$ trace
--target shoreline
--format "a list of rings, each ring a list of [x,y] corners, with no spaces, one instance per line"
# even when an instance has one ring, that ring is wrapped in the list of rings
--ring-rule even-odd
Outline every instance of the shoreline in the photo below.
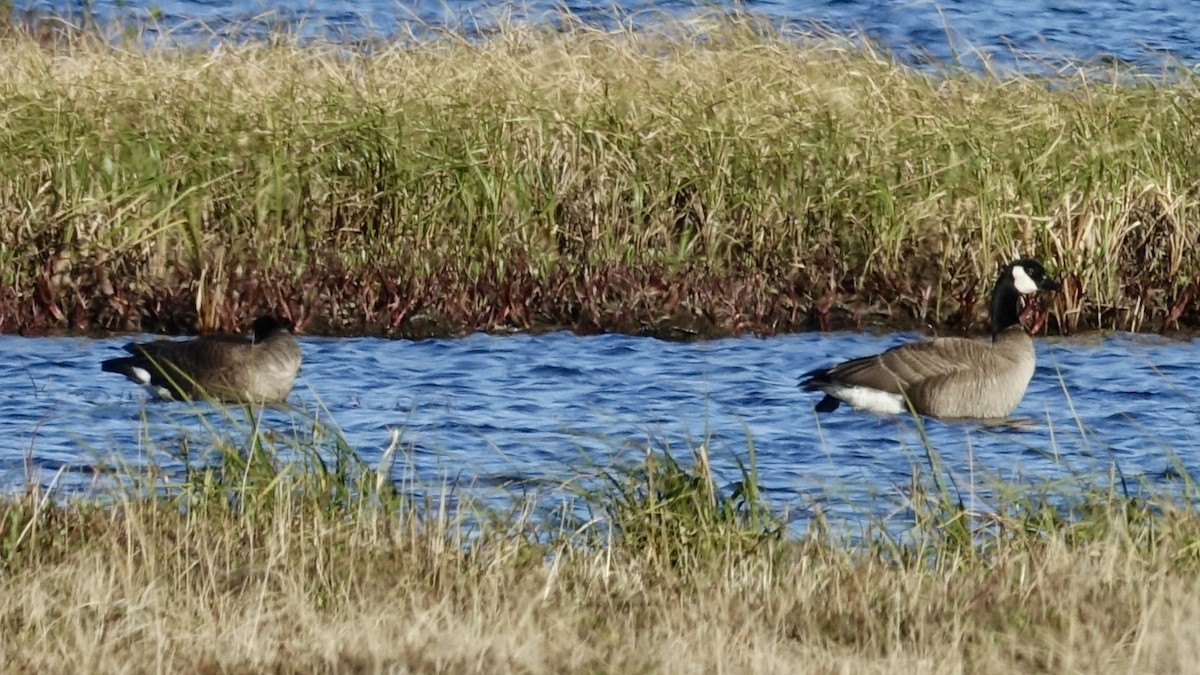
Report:
[[[115,284],[96,301],[77,291],[60,302],[43,290],[24,305],[0,289],[0,333],[32,336],[149,333],[178,335],[211,332],[239,332],[260,313],[275,313],[295,321],[297,333],[329,337],[448,338],[479,332],[491,334],[571,332],[581,335],[616,333],[673,340],[710,339],[748,335],[763,337],[789,333],[846,331],[919,332],[980,337],[988,333],[986,301],[974,300],[975,288],[943,290],[943,313],[937,317],[917,300],[921,292],[882,292],[864,297],[844,292],[813,297],[763,275],[739,279],[690,273],[658,274],[616,266],[591,278],[563,273],[507,285],[493,276],[440,284],[410,279],[406,290],[398,283],[367,285],[362,280],[333,275],[337,283],[325,284],[309,278],[291,285],[257,275],[241,284],[221,289],[232,302],[206,305],[204,313],[197,312],[196,291],[159,289],[141,298],[127,286]],[[1193,306],[1190,293],[1174,305],[1180,310],[1171,321],[1166,307],[1133,320],[1115,315],[1066,318],[1062,308],[1069,303],[1053,294],[1040,294],[1023,311],[1023,322],[1033,334],[1048,337],[1112,331],[1166,335],[1191,335],[1200,325],[1200,307]],[[155,314],[140,314],[134,309],[156,307]],[[367,280],[381,278],[376,269],[364,274]]]

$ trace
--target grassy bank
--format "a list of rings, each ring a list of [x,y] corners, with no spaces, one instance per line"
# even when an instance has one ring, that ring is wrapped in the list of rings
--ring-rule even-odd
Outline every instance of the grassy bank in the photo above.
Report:
[[[1193,185],[1200,145],[1195,75],[1110,81],[1113,71],[1070,71],[1056,77],[920,74],[836,39],[786,40],[747,23],[719,19],[678,26],[671,36],[509,27],[476,44],[450,36],[413,45],[380,46],[367,57],[329,46],[275,42],[203,52],[113,48],[88,40],[37,40],[11,30],[0,44],[0,330],[233,328],[263,308],[285,310],[308,332],[408,335],[560,327],[686,335],[884,324],[978,331],[996,266],[1020,253],[1041,256],[1067,283],[1047,312],[1051,332],[1093,327],[1149,330],[1196,324],[1200,196]]]
[[[323,463],[316,460],[314,441],[265,433],[227,441],[223,461],[171,480],[156,498],[117,490],[108,509],[83,503],[59,505],[36,490],[0,501],[0,620],[6,672],[608,672],[880,672],[943,673],[1190,672],[1199,656],[1200,606],[1196,604],[1200,521],[1193,511],[1087,490],[1057,506],[1013,490],[997,500],[987,518],[964,511],[950,496],[918,483],[906,492],[913,525],[903,537],[882,537],[886,523],[869,521],[864,544],[833,537],[817,515],[804,538],[782,535],[778,519],[759,501],[751,471],[737,495],[715,487],[702,453],[680,464],[659,456],[608,473],[578,496],[595,517],[586,521],[530,518],[527,509],[463,519],[434,490],[426,494],[402,479],[401,497],[334,441],[325,442]],[[163,476],[146,475],[145,481],[163,486]]]

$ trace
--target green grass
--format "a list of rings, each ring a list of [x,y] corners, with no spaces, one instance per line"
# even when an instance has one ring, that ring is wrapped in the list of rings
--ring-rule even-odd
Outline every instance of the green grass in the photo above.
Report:
[[[1200,209],[1192,182],[1200,139],[1195,75],[1141,76],[1086,65],[1051,76],[916,72],[837,37],[785,38],[750,22],[728,17],[690,21],[658,34],[509,26],[478,43],[445,36],[414,44],[378,45],[369,57],[330,45],[298,45],[285,38],[210,52],[112,47],[90,40],[45,43],[15,31],[0,40],[0,213],[0,326],[9,329],[230,329],[265,308],[290,313],[309,332],[410,335],[560,327],[687,335],[871,324],[978,330],[997,266],[1019,254],[1040,256],[1067,284],[1048,310],[1052,331],[1093,327],[1144,330],[1194,323]]]
[[[186,474],[136,471],[98,501],[65,500],[36,488],[0,499],[0,617],[7,671],[403,672],[1037,672],[1188,671],[1197,658],[1200,517],[1179,498],[1140,498],[1094,484],[999,487],[985,514],[963,507],[931,451],[925,464],[914,466],[904,533],[879,516],[865,516],[866,528],[851,539],[817,511],[801,536],[789,533],[759,491],[752,445],[745,449],[741,481],[722,489],[702,444],[685,459],[649,449],[640,462],[590,471],[568,491],[583,506],[572,519],[537,517],[528,505],[497,513],[462,500],[453,508],[447,486],[420,487],[405,462],[398,481],[383,480],[329,426],[310,420],[270,429],[232,410],[225,433],[214,429],[208,462],[190,461]]]

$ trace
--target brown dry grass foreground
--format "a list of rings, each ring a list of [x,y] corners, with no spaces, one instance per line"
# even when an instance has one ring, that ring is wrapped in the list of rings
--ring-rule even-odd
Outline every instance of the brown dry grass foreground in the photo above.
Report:
[[[0,330],[231,330],[264,309],[286,312],[308,333],[410,335],[566,328],[687,336],[880,324],[978,331],[997,267],[1021,253],[1041,257],[1067,284],[1050,306],[1048,329],[1104,328],[1142,330],[1195,326],[1200,208],[1194,180],[1200,137],[1195,73],[1150,77],[1084,65],[1045,77],[916,72],[837,37],[790,38],[741,17],[721,17],[666,26],[661,32],[603,32],[577,25],[561,31],[509,26],[476,43],[447,35],[418,42],[373,45],[369,55],[286,39],[200,51],[114,47],[83,38],[55,41],[8,30],[0,48]]]
[[[141,474],[140,487],[113,490],[107,504],[57,503],[35,489],[0,503],[0,628],[5,672],[53,672],[776,673],[1191,673],[1200,661],[1200,519],[1191,508],[1133,498],[1095,486],[1038,497],[1037,490],[1001,489],[985,516],[963,509],[955,498],[920,478],[905,492],[908,525],[900,535],[868,515],[864,539],[846,539],[818,514],[802,536],[786,533],[758,494],[752,459],[736,494],[714,487],[703,446],[685,463],[654,452],[638,463],[597,472],[572,493],[587,506],[588,518],[540,517],[519,501],[510,513],[450,509],[450,492],[401,482],[400,496],[374,471],[357,463],[348,448],[261,431],[219,446],[224,456],[181,477]]]

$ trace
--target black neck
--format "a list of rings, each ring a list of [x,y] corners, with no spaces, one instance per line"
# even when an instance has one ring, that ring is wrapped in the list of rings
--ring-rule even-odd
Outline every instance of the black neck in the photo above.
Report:
[[[256,327],[253,333],[252,342],[256,344],[264,342],[275,334],[282,326],[276,324],[272,324],[267,326],[260,326]]]
[[[998,282],[994,290],[991,302],[991,334],[994,339],[1001,332],[1009,327],[1019,323],[1019,294],[1008,275],[1004,275]]]

